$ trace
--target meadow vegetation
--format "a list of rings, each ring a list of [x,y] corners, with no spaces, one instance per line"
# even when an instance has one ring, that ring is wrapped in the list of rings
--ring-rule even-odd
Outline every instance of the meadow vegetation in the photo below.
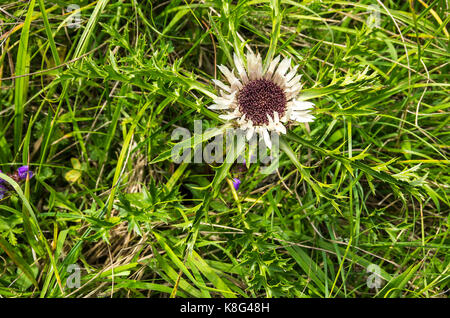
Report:
[[[71,1],[7,1],[0,4],[0,176],[5,186],[0,203],[0,297],[447,297],[449,288],[449,104],[449,3],[443,0],[391,1],[286,0],[224,1],[173,0],[169,1],[79,1],[75,7]],[[280,138],[279,168],[272,174],[263,174],[261,164],[174,163],[169,155],[176,142],[170,138],[173,130],[180,126],[193,132],[195,120],[202,120],[203,130],[224,125],[217,113],[207,109],[216,90],[212,79],[223,79],[217,65],[233,66],[233,52],[244,52],[247,46],[264,57],[290,56],[302,75],[303,96],[314,103],[315,122],[289,126],[288,133]],[[28,164],[33,178],[11,178],[17,169]],[[79,268],[80,283],[73,281]]]

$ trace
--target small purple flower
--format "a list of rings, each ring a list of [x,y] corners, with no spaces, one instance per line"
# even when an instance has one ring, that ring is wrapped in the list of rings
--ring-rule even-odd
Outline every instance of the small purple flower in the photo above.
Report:
[[[31,170],[29,170],[29,166],[27,165],[19,167],[17,171],[18,173],[19,178],[22,180],[27,178],[27,174],[30,179],[33,177],[33,174]]]
[[[4,180],[0,178],[0,184],[4,182]],[[0,172],[1,173],[3,173],[1,169]]]
[[[4,185],[0,184],[0,199],[2,199],[7,190]]]
[[[238,190],[241,183],[241,182],[238,178],[234,178],[233,181],[233,185],[236,191],[237,190]]]

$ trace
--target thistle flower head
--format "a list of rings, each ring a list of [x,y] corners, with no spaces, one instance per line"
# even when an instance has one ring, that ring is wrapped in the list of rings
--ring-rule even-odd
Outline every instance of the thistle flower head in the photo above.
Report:
[[[302,101],[300,94],[302,86],[300,82],[301,75],[297,75],[298,65],[291,67],[291,59],[278,56],[264,66],[260,54],[255,55],[252,51],[247,51],[246,63],[234,53],[234,62],[235,70],[229,70],[226,66],[220,65],[219,68],[227,80],[228,85],[218,80],[212,80],[220,90],[220,96],[214,97],[214,103],[207,108],[214,110],[225,110],[229,112],[219,115],[220,118],[234,122],[236,126],[245,131],[249,141],[256,132],[263,135],[265,144],[270,148],[271,144],[269,132],[286,133],[285,125],[290,122],[311,122],[315,118],[308,113],[314,104],[310,102]]]

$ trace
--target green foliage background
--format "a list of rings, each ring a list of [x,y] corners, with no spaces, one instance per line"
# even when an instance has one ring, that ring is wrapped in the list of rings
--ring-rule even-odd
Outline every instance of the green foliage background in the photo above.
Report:
[[[36,177],[20,185],[0,173],[11,189],[0,202],[0,297],[447,297],[449,285],[449,159],[449,35],[446,26],[450,19],[447,1],[181,1],[56,1],[35,0],[0,3],[0,170],[11,173],[20,165],[29,164]],[[269,59],[279,54],[292,57],[303,77],[304,96],[315,103],[316,122],[292,127],[280,144],[282,153],[277,174],[262,175],[260,165],[176,164],[170,161],[171,133],[177,126],[193,130],[193,120],[202,120],[204,129],[223,125],[217,114],[206,109],[215,90],[211,78],[221,78],[216,65],[232,65],[232,53],[243,53],[245,44]],[[81,286],[75,289],[68,285],[70,263],[81,267]],[[77,13],[81,18],[80,28],[67,27]],[[230,181],[237,177],[243,182],[237,192]],[[370,288],[377,274],[380,278],[379,288]],[[79,10],[67,11],[74,2],[79,5]]]

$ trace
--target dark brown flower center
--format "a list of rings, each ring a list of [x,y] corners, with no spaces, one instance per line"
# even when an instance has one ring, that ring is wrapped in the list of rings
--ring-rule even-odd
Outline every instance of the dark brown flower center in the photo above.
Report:
[[[269,123],[267,116],[268,115],[273,118],[274,111],[278,113],[281,118],[285,113],[287,100],[284,91],[277,85],[269,80],[263,79],[259,79],[248,82],[240,91],[238,95],[238,99],[239,109],[241,113],[246,115],[246,120],[252,120],[254,125],[261,125]]]

